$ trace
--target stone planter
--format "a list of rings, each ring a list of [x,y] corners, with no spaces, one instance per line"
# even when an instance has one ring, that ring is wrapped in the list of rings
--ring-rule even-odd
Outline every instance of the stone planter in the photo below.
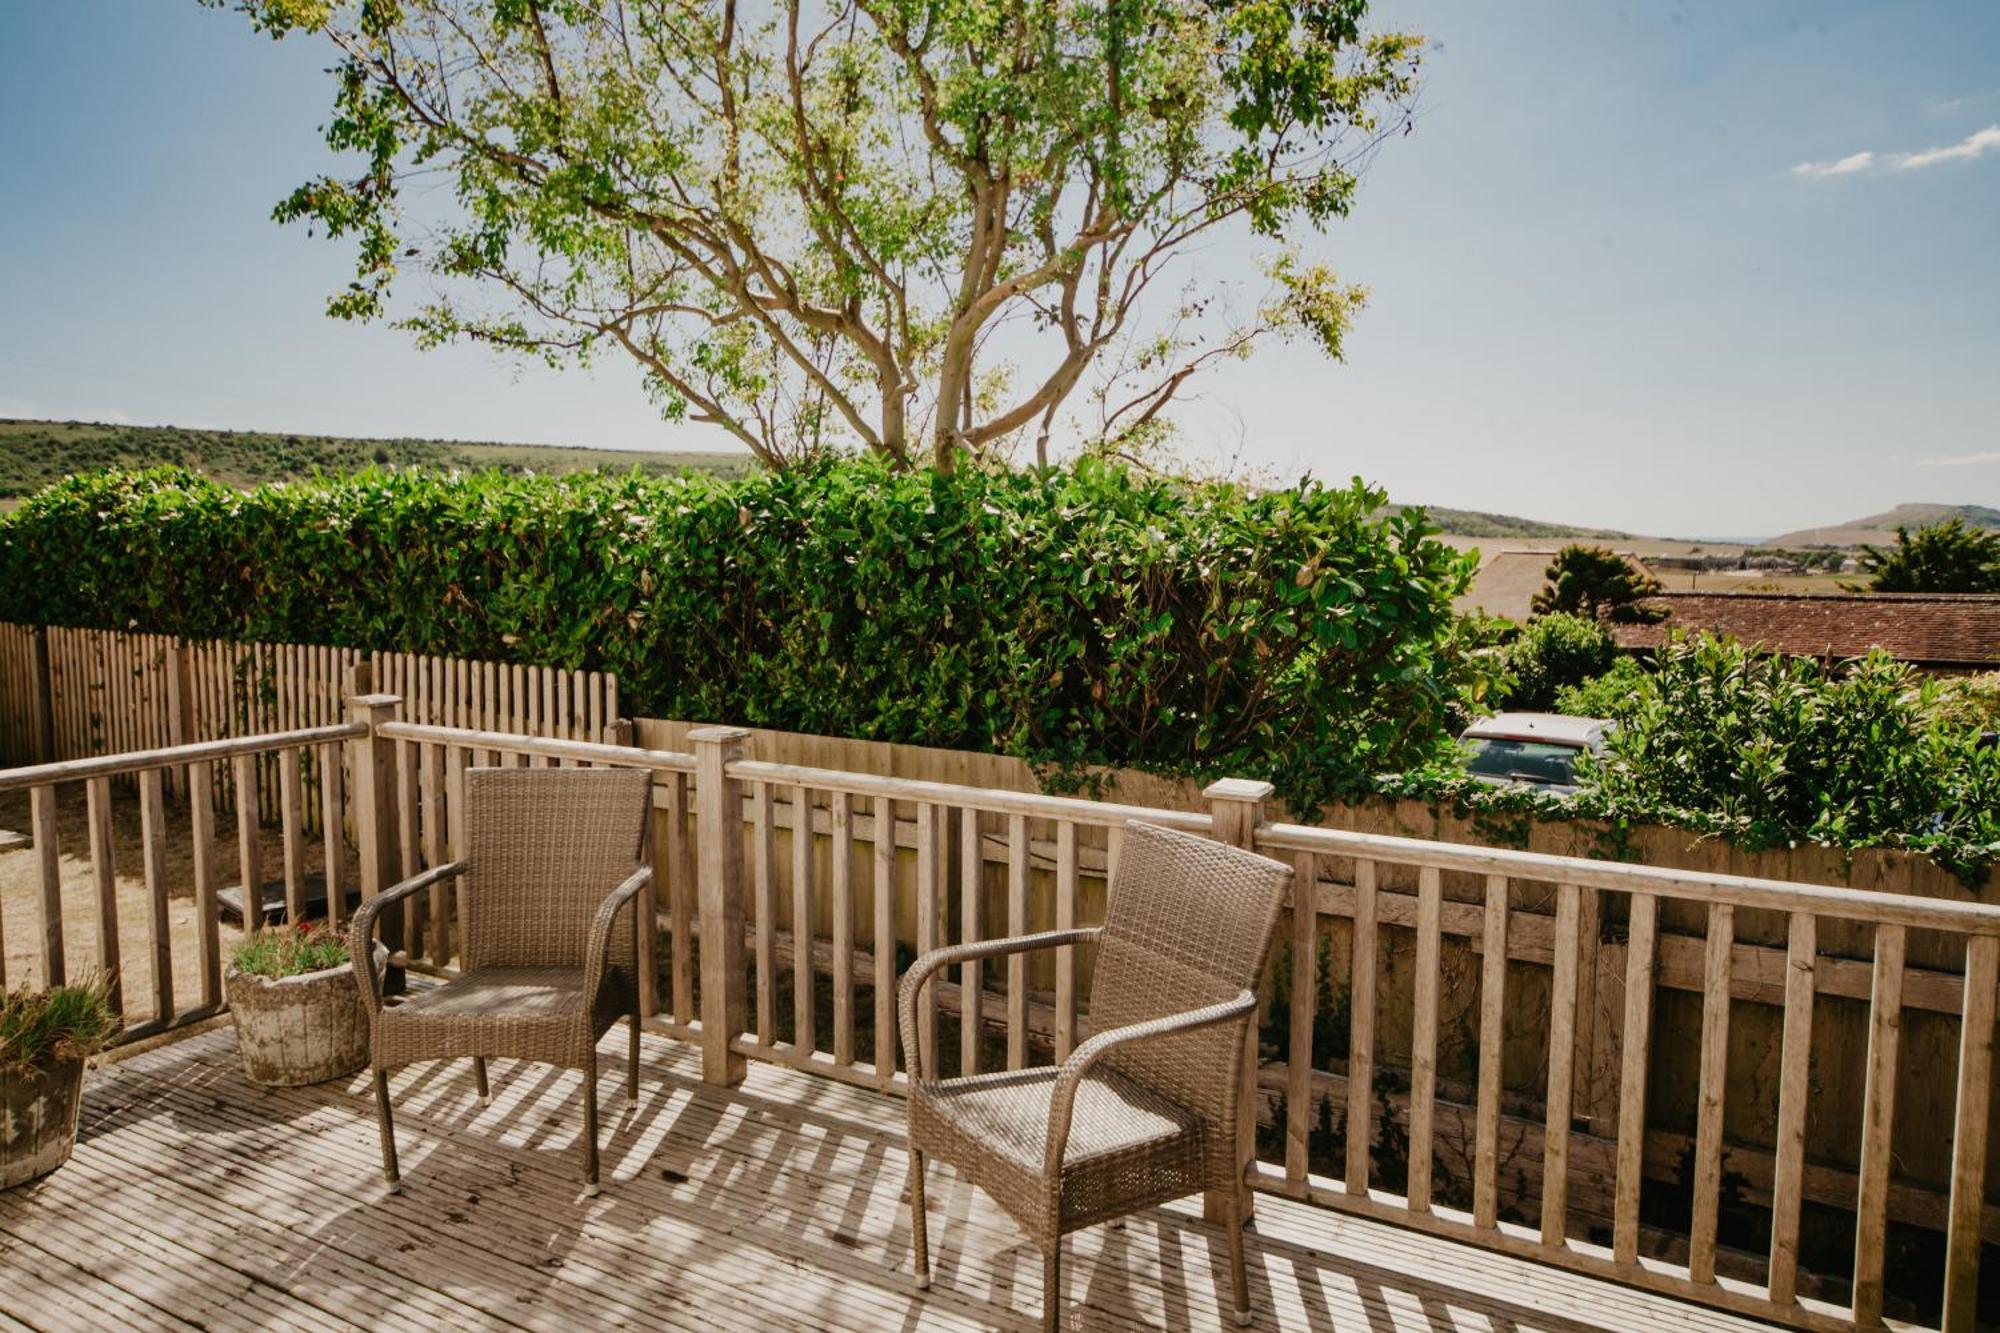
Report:
[[[54,1171],[69,1159],[75,1144],[83,1069],[82,1060],[66,1060],[31,1069],[26,1075],[0,1075],[0,1189],[10,1189]]]
[[[349,963],[339,967],[278,979],[240,972],[232,965],[224,971],[227,1000],[233,1015],[245,1077],[262,1086],[285,1087],[314,1084],[350,1075],[368,1065],[368,1026],[357,979]],[[374,948],[378,974],[387,962],[387,950],[378,942]]]

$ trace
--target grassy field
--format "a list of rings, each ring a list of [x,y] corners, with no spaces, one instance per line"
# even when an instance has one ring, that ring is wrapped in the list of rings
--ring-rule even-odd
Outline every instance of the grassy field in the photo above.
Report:
[[[650,474],[673,474],[692,469],[736,476],[752,466],[746,453],[641,452],[548,446],[409,439],[366,439],[160,427],[0,419],[0,497],[18,499],[70,473],[108,467],[138,467],[172,463],[192,467],[235,487],[306,476],[316,470],[341,472],[382,465],[560,473],[589,470],[625,472],[635,468]]]

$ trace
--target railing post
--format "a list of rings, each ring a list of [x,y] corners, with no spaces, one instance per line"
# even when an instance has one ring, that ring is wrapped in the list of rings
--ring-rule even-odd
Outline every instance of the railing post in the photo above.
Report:
[[[364,903],[396,884],[401,876],[398,820],[396,742],[379,734],[380,725],[397,719],[402,700],[393,694],[357,694],[348,698],[349,721],[369,726],[369,735],[354,737],[349,743],[349,766],[352,778],[353,813],[358,856],[358,882]],[[392,954],[403,950],[402,912],[389,911],[380,918],[382,940]],[[392,967],[387,978],[390,989],[401,988],[402,969]]]
[[[700,985],[700,1017],[704,1082],[730,1087],[743,1081],[747,1062],[731,1045],[745,1031],[748,1011],[744,959],[745,935],[742,796],[739,783],[728,773],[728,765],[742,757],[750,732],[740,727],[716,726],[695,729],[687,734],[696,755]]]
[[[1271,783],[1257,780],[1225,779],[1213,783],[1202,792],[1209,803],[1214,839],[1247,850],[1254,849],[1255,831],[1264,819],[1264,803],[1274,790]],[[1254,1015],[1247,1029],[1237,1112],[1237,1150],[1239,1171],[1247,1175],[1254,1162],[1257,1121],[1259,1052],[1259,1022]],[[1254,1212],[1254,1195],[1247,1189],[1241,1191],[1242,1213],[1235,1212],[1235,1200],[1231,1193],[1211,1190],[1204,1195],[1204,1218],[1213,1223],[1243,1225],[1249,1222]]]

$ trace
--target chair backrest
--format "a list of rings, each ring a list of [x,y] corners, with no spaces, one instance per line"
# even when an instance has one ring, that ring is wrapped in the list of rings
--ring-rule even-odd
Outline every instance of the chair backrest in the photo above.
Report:
[[[507,966],[582,967],[594,914],[606,896],[631,874],[638,864],[651,807],[651,772],[637,769],[532,769],[474,768],[464,774],[465,838],[461,853],[465,864],[458,900],[464,967]],[[633,954],[630,932],[617,931],[612,938],[613,964],[629,965]]]
[[[1090,1015],[1093,1031],[1152,1020],[1232,998],[1259,983],[1292,870],[1281,863],[1204,838],[1139,823],[1127,825],[1116,875],[1111,885],[1091,990]],[[1242,1051],[1240,1030],[1226,1025],[1113,1049],[1104,1059],[1113,1068],[1214,1119],[1222,1119]]]

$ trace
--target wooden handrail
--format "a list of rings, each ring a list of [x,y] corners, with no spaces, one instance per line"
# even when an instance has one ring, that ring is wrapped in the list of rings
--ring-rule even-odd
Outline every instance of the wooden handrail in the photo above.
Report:
[[[362,724],[346,723],[84,758],[18,768],[0,770],[0,793],[62,782],[127,775],[176,766],[272,752],[294,747],[354,739],[368,734],[368,728]]]
[[[1811,913],[1818,916],[1978,935],[2000,935],[2000,905],[1918,898],[1859,889],[1637,865],[1575,857],[1287,824],[1266,824],[1257,829],[1256,845],[1259,850],[1343,855],[1384,862],[1627,892],[1648,893],[1745,908]]]
[[[729,775],[737,780],[939,805],[953,808],[1070,822],[1089,826],[1120,827],[1134,819],[1195,833],[1208,833],[1212,825],[1210,814],[977,787],[744,759],[730,766]]]
[[[377,734],[388,739],[546,757],[693,774],[696,764],[694,754],[464,728],[388,721],[377,728]]]

